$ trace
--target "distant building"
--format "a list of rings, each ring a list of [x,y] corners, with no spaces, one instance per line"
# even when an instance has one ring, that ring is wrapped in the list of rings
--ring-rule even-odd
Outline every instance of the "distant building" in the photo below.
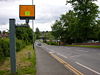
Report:
[[[0,36],[0,38],[4,38],[9,36],[9,34],[7,33],[1,33]]]

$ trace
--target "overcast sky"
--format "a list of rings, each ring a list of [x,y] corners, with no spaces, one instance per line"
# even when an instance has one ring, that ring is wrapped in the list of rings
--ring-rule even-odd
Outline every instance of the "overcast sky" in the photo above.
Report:
[[[55,20],[59,19],[60,15],[63,14],[69,10],[72,9],[70,5],[68,4],[66,7],[65,3],[66,5],[66,0],[34,0],[34,4],[36,5],[36,19],[33,21],[35,22],[34,26],[35,28],[38,27],[40,31],[50,31],[51,29],[52,24],[56,21]],[[32,2],[31,4],[32,0],[0,0],[0,30],[4,30],[9,28],[9,18],[14,18],[16,19],[16,23],[20,24],[21,23],[25,23],[25,22],[19,19],[19,5],[28,5],[32,4]],[[100,0],[98,0],[97,4],[100,5]],[[30,27],[32,24],[30,20],[30,22]]]

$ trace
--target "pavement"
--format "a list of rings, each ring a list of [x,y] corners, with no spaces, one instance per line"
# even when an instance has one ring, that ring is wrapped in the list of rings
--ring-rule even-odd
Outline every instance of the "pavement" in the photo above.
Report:
[[[75,75],[72,71],[66,68],[64,68],[66,67],[51,56],[51,55],[40,46],[35,46],[36,54],[36,58],[37,66],[36,64],[37,70],[37,75]]]

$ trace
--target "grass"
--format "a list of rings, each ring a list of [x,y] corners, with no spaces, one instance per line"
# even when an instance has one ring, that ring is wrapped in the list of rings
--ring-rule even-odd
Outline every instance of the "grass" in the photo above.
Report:
[[[67,45],[65,46],[70,46],[79,47],[83,47],[94,48],[100,48],[100,46],[98,45]]]
[[[16,60],[17,62],[16,61],[17,71],[17,75],[36,75],[36,59],[35,52],[32,47],[32,45],[28,45],[30,46],[27,46],[23,49],[20,51],[16,53]],[[0,66],[0,75],[11,75],[10,72],[10,60],[8,57],[3,64],[3,65]]]

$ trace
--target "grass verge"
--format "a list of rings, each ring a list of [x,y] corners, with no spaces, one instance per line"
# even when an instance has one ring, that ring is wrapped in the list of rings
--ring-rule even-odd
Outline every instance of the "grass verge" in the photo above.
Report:
[[[17,62],[16,61],[17,71],[17,75],[36,75],[36,59],[35,52],[32,47],[32,45],[29,45],[27,46],[20,51],[16,53],[16,60]],[[7,58],[4,63],[0,66],[0,75],[11,75],[10,72],[10,60],[11,59]]]
[[[94,48],[100,48],[100,46],[98,45],[65,45],[67,46],[78,47],[83,47]]]

